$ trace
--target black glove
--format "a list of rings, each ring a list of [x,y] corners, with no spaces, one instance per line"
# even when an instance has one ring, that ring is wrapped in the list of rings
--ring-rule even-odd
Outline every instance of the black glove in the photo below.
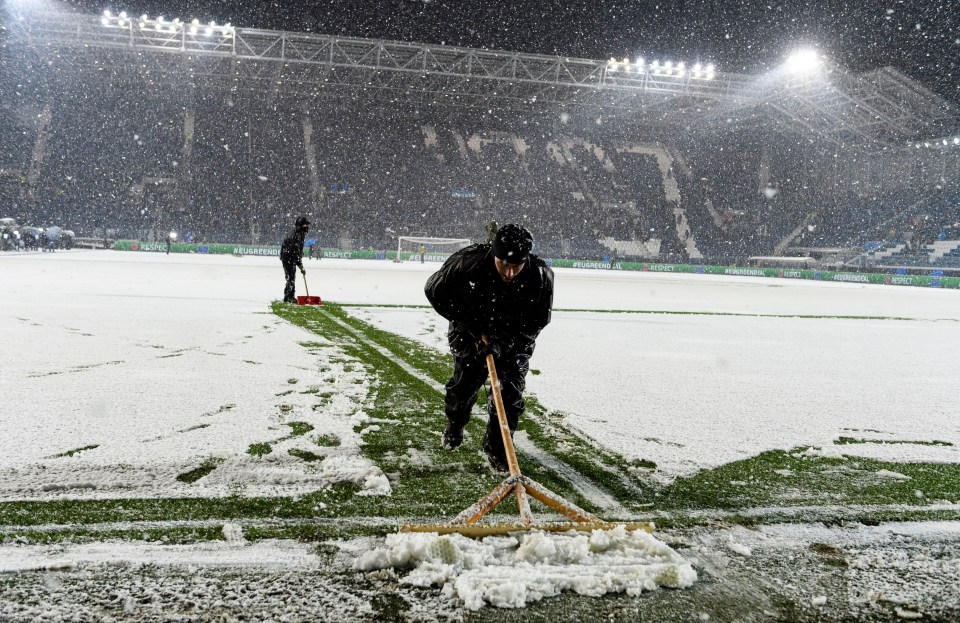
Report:
[[[482,341],[478,343],[478,352],[481,356],[486,357],[486,355],[493,355],[495,359],[501,358],[509,349],[509,345],[502,340],[495,337],[490,337],[485,345]]]

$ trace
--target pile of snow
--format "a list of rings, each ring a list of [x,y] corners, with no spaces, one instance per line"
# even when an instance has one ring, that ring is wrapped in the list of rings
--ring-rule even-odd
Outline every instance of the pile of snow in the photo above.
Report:
[[[697,572],[672,548],[644,531],[628,531],[620,526],[608,531],[597,530],[588,535],[571,531],[567,533],[548,533],[537,531],[520,535],[473,540],[457,534],[441,536],[435,533],[399,533],[388,536],[384,547],[365,552],[355,562],[355,569],[367,571],[389,568],[412,569],[400,582],[423,587],[441,586],[443,595],[474,611],[488,604],[498,607],[516,608],[568,591],[595,597],[610,593],[625,593],[632,596],[660,587],[683,588],[691,586],[697,579]]]

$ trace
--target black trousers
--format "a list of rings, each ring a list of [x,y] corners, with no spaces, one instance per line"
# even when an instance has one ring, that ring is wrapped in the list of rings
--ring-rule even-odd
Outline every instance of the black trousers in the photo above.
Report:
[[[283,302],[288,303],[296,303],[295,292],[296,268],[296,264],[288,263],[285,262],[282,264],[285,276],[285,284]]]
[[[471,353],[464,356],[454,355],[454,372],[446,386],[445,412],[449,421],[456,426],[465,426],[469,420],[472,407],[476,402],[479,391],[488,375],[485,357]],[[500,383],[505,412],[511,433],[516,429],[519,418],[525,410],[523,396],[526,375],[529,369],[529,355],[524,353],[509,353],[494,361]],[[503,441],[492,393],[487,400],[488,419],[484,445],[486,451],[504,457]]]

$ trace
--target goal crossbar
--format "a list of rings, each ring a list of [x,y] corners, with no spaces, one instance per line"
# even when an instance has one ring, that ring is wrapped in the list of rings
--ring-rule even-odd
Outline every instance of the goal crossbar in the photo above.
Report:
[[[403,243],[406,242],[417,244],[446,245],[459,245],[458,249],[472,244],[472,240],[463,238],[418,237],[417,236],[398,236],[397,259],[399,260],[402,249]]]

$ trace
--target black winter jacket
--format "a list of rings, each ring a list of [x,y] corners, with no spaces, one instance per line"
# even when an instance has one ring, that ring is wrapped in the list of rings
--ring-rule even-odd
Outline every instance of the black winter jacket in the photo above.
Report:
[[[487,244],[476,244],[458,251],[449,257],[441,268],[428,279],[425,288],[426,296],[436,311],[451,322],[448,337],[452,353],[462,356],[472,351],[483,333],[500,342],[511,353],[531,355],[539,332],[551,321],[554,276],[551,268],[536,255],[531,254],[524,269],[509,283],[504,283],[496,270],[491,246]]]
[[[280,253],[281,262],[286,265],[294,265],[302,267],[302,258],[306,231],[300,227],[295,227],[282,242]]]

